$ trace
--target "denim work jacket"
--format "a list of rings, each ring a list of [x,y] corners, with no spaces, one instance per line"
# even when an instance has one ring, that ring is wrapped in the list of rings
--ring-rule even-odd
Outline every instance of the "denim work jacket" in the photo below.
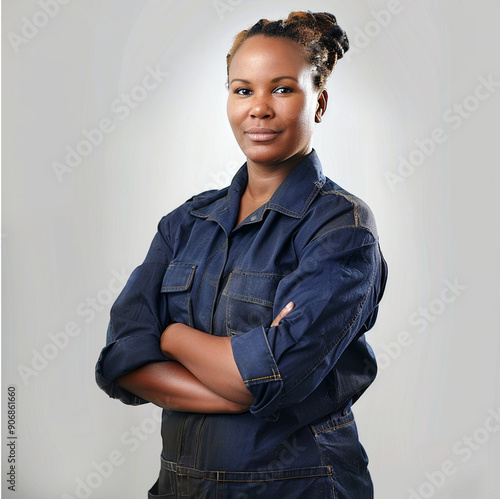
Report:
[[[376,369],[375,357],[363,334],[374,325],[388,270],[380,251],[374,219],[368,206],[324,176],[315,150],[292,170],[269,201],[235,227],[240,199],[248,182],[246,164],[238,171],[229,187],[194,197],[162,219],[144,263],[135,270],[113,306],[106,344],[96,366],[97,384],[111,396],[131,405],[147,402],[116,385],[116,378],[149,362],[168,361],[159,349],[160,335],[171,322],[180,322],[214,335],[230,336],[234,357],[243,380],[255,398],[249,412],[242,414],[199,414],[164,411],[162,427],[163,448],[160,478],[149,497],[240,497],[372,497],[366,455],[359,441],[350,406],[374,380]],[[271,322],[290,300],[296,306],[276,327],[270,327]]]

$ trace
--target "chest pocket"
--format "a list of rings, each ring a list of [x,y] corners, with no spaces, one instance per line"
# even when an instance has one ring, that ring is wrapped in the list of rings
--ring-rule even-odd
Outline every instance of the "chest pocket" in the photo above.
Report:
[[[232,271],[229,277],[222,295],[226,298],[226,328],[229,335],[245,332],[262,325],[269,326],[273,320],[273,307],[277,286],[284,275],[267,273],[240,271]]]
[[[197,266],[193,264],[181,262],[172,262],[168,267],[164,275],[162,283],[161,292],[166,294],[168,311],[172,322],[179,322],[193,327],[193,315],[192,302],[190,293]]]

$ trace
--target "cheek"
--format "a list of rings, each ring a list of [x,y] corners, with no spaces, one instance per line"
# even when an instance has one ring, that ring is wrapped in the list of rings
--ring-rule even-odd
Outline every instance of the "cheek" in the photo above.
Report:
[[[315,107],[309,104],[310,103],[304,104],[299,105],[289,113],[290,122],[294,124],[294,128],[298,134],[305,135],[311,134],[314,129]]]
[[[229,122],[233,130],[237,128],[240,123],[241,125],[242,119],[242,111],[240,107],[236,105],[229,99],[227,105],[227,114]]]

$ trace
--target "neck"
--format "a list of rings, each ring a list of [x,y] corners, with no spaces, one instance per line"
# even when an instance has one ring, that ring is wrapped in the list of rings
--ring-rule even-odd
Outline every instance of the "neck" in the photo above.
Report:
[[[303,159],[304,155],[291,157],[283,163],[268,165],[259,163],[255,163],[251,160],[247,160],[248,181],[247,186],[244,194],[254,201],[263,203],[270,199],[273,194],[293,168]]]

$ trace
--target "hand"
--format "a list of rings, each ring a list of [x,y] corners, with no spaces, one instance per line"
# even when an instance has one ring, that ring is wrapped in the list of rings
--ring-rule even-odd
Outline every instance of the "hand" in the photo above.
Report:
[[[282,319],[293,309],[295,305],[293,302],[289,302],[280,312],[273,321],[271,325],[271,327],[273,327],[277,326]]]

